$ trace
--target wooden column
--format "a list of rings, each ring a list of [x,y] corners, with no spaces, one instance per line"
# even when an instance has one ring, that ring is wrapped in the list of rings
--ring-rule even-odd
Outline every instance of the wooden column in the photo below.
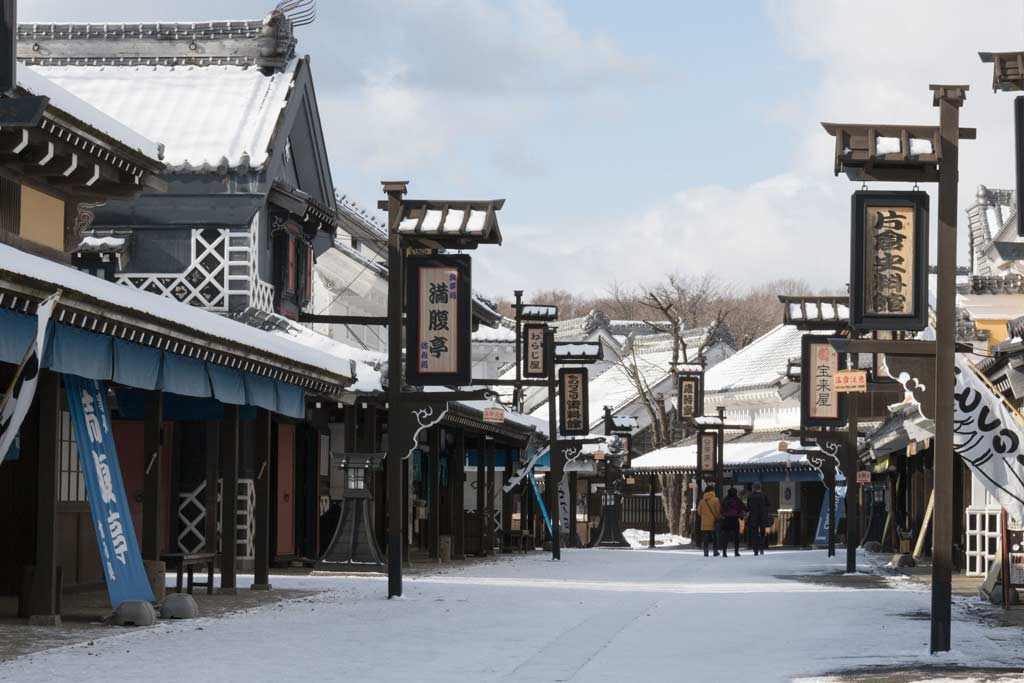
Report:
[[[494,517],[495,468],[495,442],[491,440],[486,440],[486,476],[485,499],[485,517],[484,524],[486,544],[485,549],[485,554],[492,554],[495,546]]]
[[[221,434],[222,476],[221,529],[221,560],[220,564],[221,582],[219,593],[236,594],[237,528],[239,436],[239,407],[225,403]]]
[[[513,506],[514,494],[510,492],[506,493],[504,490],[504,486],[517,470],[518,466],[518,456],[515,458],[512,457],[511,449],[506,449],[506,453],[504,467],[504,475],[502,481],[502,510],[501,514],[502,524],[502,530],[501,547],[503,552],[510,552],[513,550],[512,545],[512,528]]]
[[[476,509],[478,521],[480,525],[479,531],[480,543],[480,555],[485,554],[485,532],[486,526],[484,522],[486,511],[485,512],[486,489],[486,458],[485,453],[488,446],[485,438],[481,437],[476,440]]]
[[[253,437],[254,461],[256,476],[254,483],[255,491],[255,510],[254,579],[250,590],[270,590],[272,587],[269,581],[270,543],[271,457],[271,415],[268,410],[260,408],[257,415]]]
[[[60,424],[60,375],[43,369],[40,374],[36,392],[36,398],[39,412],[38,433],[36,546],[33,578],[30,602],[28,611],[30,625],[62,625],[59,610],[60,597],[58,593],[57,539],[58,472]]]
[[[162,464],[161,459],[162,441],[163,396],[162,391],[145,391],[144,400],[143,452],[144,460],[143,513],[142,518],[142,556],[144,560],[158,561],[163,547],[161,538],[163,526],[162,521],[161,483]]]
[[[657,477],[654,473],[649,476],[649,510],[648,508],[650,525],[649,538],[649,548],[656,548],[656,531],[655,527],[656,513],[656,481]]]
[[[569,547],[575,548],[580,546],[577,530],[577,502],[578,480],[578,473],[574,472],[570,472],[567,476],[569,477],[568,485],[569,491],[568,511],[569,519]]]
[[[458,429],[455,436],[455,448],[453,456],[449,461],[449,480],[452,491],[452,511],[453,559],[465,559],[465,503],[464,499],[465,465],[465,433],[463,429]]]
[[[428,557],[432,559],[439,559],[440,535],[440,517],[441,513],[440,498],[440,466],[441,428],[436,426],[430,429],[428,436],[428,479],[427,483],[428,493],[428,510],[427,543]]]
[[[204,551],[208,553],[218,553],[218,533],[217,529],[218,519],[217,494],[220,468],[221,450],[220,441],[221,423],[210,421],[205,424],[206,429],[205,450],[206,478],[205,499]]]

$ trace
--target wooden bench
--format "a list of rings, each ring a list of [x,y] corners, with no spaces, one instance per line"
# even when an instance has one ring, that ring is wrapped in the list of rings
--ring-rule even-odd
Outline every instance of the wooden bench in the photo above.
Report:
[[[216,553],[168,553],[161,555],[161,560],[165,562],[169,568],[174,567],[176,572],[176,593],[182,593],[183,572],[187,572],[187,593],[192,594],[194,586],[205,587],[208,595],[213,593],[214,582],[213,578]],[[194,570],[196,566],[206,565],[207,571],[207,582],[194,582]]]

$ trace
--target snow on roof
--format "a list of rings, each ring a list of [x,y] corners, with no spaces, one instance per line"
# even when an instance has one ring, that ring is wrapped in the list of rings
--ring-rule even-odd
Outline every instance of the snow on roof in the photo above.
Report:
[[[747,467],[763,465],[778,465],[786,463],[804,464],[807,457],[778,450],[780,441],[752,441],[738,440],[725,443],[723,449],[723,466],[728,467]],[[697,459],[697,444],[667,447],[655,450],[632,460],[632,470],[652,469],[695,469]],[[797,447],[797,443],[786,441],[787,447]]]
[[[1024,298],[1019,294],[958,294],[957,304],[968,312],[973,320],[1010,320],[1024,315]]]
[[[298,363],[320,369],[339,377],[354,379],[354,361],[363,357],[364,352],[345,346],[343,350],[335,347],[332,353],[298,341],[287,335],[272,334],[237,321],[161,296],[110,282],[81,271],[23,252],[7,245],[0,244],[0,274],[7,273],[48,283],[64,290],[76,292],[122,308],[133,310],[198,332]]]
[[[793,326],[779,325],[730,357],[713,366],[705,375],[705,392],[720,392],[767,386],[774,384],[786,376],[789,359],[801,355],[801,339],[804,333]]]
[[[346,358],[353,361],[356,381],[349,389],[356,392],[383,392],[381,366],[386,360],[386,353],[355,348],[299,324],[290,322],[286,329],[273,329],[269,333],[338,358]]]
[[[146,137],[121,121],[108,111],[103,110],[66,89],[58,82],[19,63],[17,67],[17,85],[32,95],[49,97],[49,106],[55,108],[114,140],[154,160],[160,160],[163,155],[162,145]],[[152,138],[159,139],[159,135]]]
[[[589,403],[589,415],[592,428],[600,427],[604,417],[604,406],[611,406],[614,412],[635,400],[639,396],[635,385],[623,366],[615,362],[598,375],[590,377],[588,385]],[[669,377],[672,357],[671,351],[636,355],[637,368],[644,384],[652,389]],[[536,417],[547,417],[546,402],[531,413]],[[622,362],[632,362],[630,357]]]
[[[506,325],[500,324],[495,329],[482,324],[477,330],[472,333],[472,341],[475,343],[515,343],[515,330],[508,328]]]
[[[224,163],[231,167],[244,166],[246,156],[251,167],[260,167],[268,160],[268,148],[279,117],[288,102],[298,58],[291,60],[282,72],[265,75],[255,66],[34,66],[23,71],[35,71],[110,116],[152,139],[159,140],[165,145],[164,162],[177,169],[215,167]]]
[[[76,251],[79,252],[118,252],[123,251],[127,243],[127,239],[123,237],[111,236],[104,236],[100,237],[92,235],[86,235],[82,239]]]
[[[529,428],[534,428],[538,431],[546,435],[548,431],[548,424],[546,420],[512,411],[507,407],[496,401],[488,400],[479,400],[475,401],[458,401],[458,404],[482,412],[487,408],[499,408],[505,411],[505,421]]]

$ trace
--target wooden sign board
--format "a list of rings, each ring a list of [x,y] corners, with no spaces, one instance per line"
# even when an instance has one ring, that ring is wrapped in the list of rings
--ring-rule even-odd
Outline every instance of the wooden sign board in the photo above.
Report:
[[[678,379],[677,396],[677,406],[680,419],[691,419],[700,415],[702,406],[701,393],[701,374],[680,374]]]
[[[864,471],[862,470],[857,472],[856,478],[857,484],[870,484],[872,480],[872,475],[870,471]]]
[[[802,339],[801,382],[801,427],[839,427],[846,423],[846,411],[845,396],[836,390],[835,377],[838,371],[846,369],[846,356],[835,351],[829,342],[827,336],[819,335],[804,335]]]
[[[929,198],[925,192],[859,191],[852,196],[851,261],[850,287],[851,297],[850,325],[856,330],[923,330],[927,325],[928,301],[928,220]]]
[[[835,391],[841,393],[867,393],[867,371],[858,369],[838,370],[835,375]]]
[[[547,325],[534,323],[523,325],[523,376],[529,378],[540,378],[548,376],[549,369],[546,355],[545,334],[547,329]]]
[[[468,385],[471,381],[470,349],[471,345],[471,312],[470,257],[463,255],[410,256],[407,260],[406,382],[411,385],[434,385],[453,386]]]
[[[589,396],[588,373],[586,368],[561,368],[559,372],[559,433],[564,436],[586,436],[589,432]]]
[[[500,408],[483,408],[483,421],[488,423],[501,424],[505,422],[505,411]]]
[[[698,455],[700,463],[700,471],[703,473],[712,473],[716,470],[717,456],[717,433],[713,432],[706,432],[699,435],[698,443]]]

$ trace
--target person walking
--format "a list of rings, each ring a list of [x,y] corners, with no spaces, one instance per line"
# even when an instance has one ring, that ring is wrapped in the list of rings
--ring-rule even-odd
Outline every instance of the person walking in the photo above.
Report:
[[[713,484],[705,488],[704,493],[698,505],[698,512],[700,519],[701,538],[705,557],[709,556],[709,546],[714,546],[714,556],[718,556],[718,545],[716,537],[717,528],[720,517],[720,502],[715,493]]]
[[[748,514],[747,519],[747,527],[752,535],[752,548],[755,556],[764,554],[765,536],[765,530],[771,523],[771,504],[760,483],[755,483],[752,492],[747,501]]]
[[[733,542],[735,556],[739,556],[740,531],[740,519],[744,516],[745,506],[738,496],[736,489],[732,487],[728,489],[727,495],[722,501],[720,506],[722,519],[721,524],[721,548],[723,557],[727,557],[729,541]]]

